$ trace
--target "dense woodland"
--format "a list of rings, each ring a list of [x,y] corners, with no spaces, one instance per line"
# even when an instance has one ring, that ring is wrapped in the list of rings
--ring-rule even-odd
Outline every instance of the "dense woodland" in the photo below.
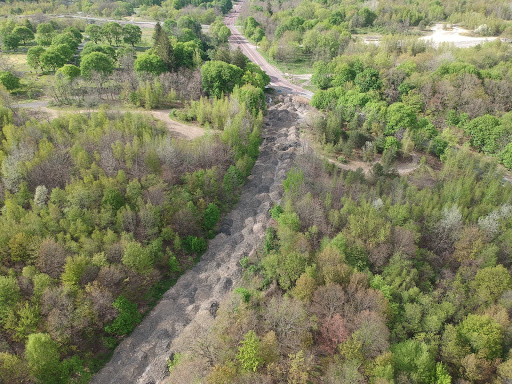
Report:
[[[214,328],[196,344],[193,354],[181,354],[172,361],[170,382],[184,378],[184,382],[233,383],[437,383],[508,383],[512,378],[510,319],[512,278],[509,270],[511,253],[512,186],[503,184],[496,166],[463,150],[450,150],[441,169],[436,170],[423,158],[421,169],[406,178],[392,178],[374,173],[369,179],[357,172],[339,170],[312,155],[301,156],[283,184],[285,193],[282,203],[270,210],[276,226],[267,231],[265,242],[256,256],[239,261],[245,270],[243,283],[220,308]]]
[[[445,45],[436,49],[417,37],[433,22],[459,23],[479,36],[512,36],[510,4],[502,1],[279,1],[246,1],[241,12],[240,29],[274,63],[292,65],[313,75],[308,86],[316,92],[311,102],[317,113],[302,126],[304,134],[322,153],[301,153],[283,185],[284,199],[270,211],[273,220],[260,250],[241,260],[244,279],[218,311],[214,328],[186,351],[174,353],[168,363],[171,382],[240,383],[506,384],[512,380],[511,345],[512,288],[511,263],[512,186],[503,166],[512,170],[512,47],[499,41],[464,50]],[[8,16],[0,22],[0,279],[0,383],[87,383],[123,337],[131,332],[168,287],[201,256],[224,214],[233,206],[258,154],[269,77],[241,53],[226,46],[230,33],[221,18],[232,6],[231,1],[145,1],[11,2],[0,4],[0,13]],[[207,135],[192,141],[174,139],[164,125],[145,114],[112,112],[101,104],[148,109],[171,108],[171,117],[207,128]],[[67,115],[51,119],[34,118],[14,107],[17,101],[42,98],[65,108],[93,107],[97,112]],[[119,21],[89,23],[85,20],[49,16],[76,12],[115,18],[136,16],[160,21],[151,31]],[[340,170],[337,166],[352,160],[367,162],[369,173]],[[422,158],[411,174],[399,178],[396,164]],[[383,34],[379,45],[361,43],[360,34]],[[43,79],[45,85],[35,85],[30,76]]]
[[[194,263],[195,257],[203,252],[222,213],[236,201],[240,188],[251,169],[258,152],[261,117],[252,116],[236,94],[227,101],[231,115],[227,117],[221,135],[211,135],[190,143],[171,139],[165,128],[146,117],[127,113],[122,116],[102,112],[58,118],[49,123],[39,123],[33,120],[15,126],[10,110],[2,109],[2,168],[0,234],[0,298],[2,351],[0,355],[0,377],[7,383],[36,380],[44,383],[85,382],[111,348],[140,321],[142,313],[150,307],[181,272]]]
[[[14,107],[17,93],[24,94],[28,87],[25,74],[12,66],[0,74],[1,90],[0,176],[0,383],[87,383],[93,373],[103,365],[118,342],[140,322],[143,316],[180,275],[196,262],[207,247],[207,241],[215,235],[217,222],[234,205],[258,154],[265,101],[263,90],[270,80],[259,68],[249,63],[241,51],[230,51],[226,44],[229,30],[217,21],[209,35],[202,34],[200,23],[187,15],[156,25],[150,37],[150,46],[145,46],[139,26],[112,22],[84,25],[81,21],[24,19],[11,18],[2,22],[0,29],[3,47],[13,57],[19,52],[26,53],[27,65],[51,80],[46,92],[54,104],[81,107],[105,104],[141,106],[147,109],[164,106],[176,108],[175,115],[184,120],[193,120],[216,131],[193,141],[174,139],[166,126],[148,115],[110,112],[108,107],[86,114],[70,114],[50,120],[36,119]]]

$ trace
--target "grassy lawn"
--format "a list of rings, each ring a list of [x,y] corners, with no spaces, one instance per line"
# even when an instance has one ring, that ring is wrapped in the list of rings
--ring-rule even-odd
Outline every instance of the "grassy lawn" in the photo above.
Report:
[[[153,44],[153,37],[154,29],[152,28],[141,28],[142,34],[141,43],[137,44],[136,47],[150,48]]]
[[[267,53],[262,50],[258,48],[258,52],[263,56],[268,63],[274,66],[284,73],[295,74],[293,75],[311,74],[313,71],[313,62],[304,60],[299,61],[292,63],[278,62],[270,58]]]
[[[21,88],[11,93],[16,102],[25,102],[40,98],[41,95],[45,94],[48,87],[53,81],[53,74],[44,74],[38,73],[32,68],[27,65],[27,51],[28,47],[23,47],[13,52],[8,51],[3,54],[6,61],[20,77]]]

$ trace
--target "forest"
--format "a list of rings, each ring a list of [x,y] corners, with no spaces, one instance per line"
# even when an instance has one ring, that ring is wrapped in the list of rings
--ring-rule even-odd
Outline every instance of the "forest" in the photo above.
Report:
[[[230,31],[217,20],[209,34],[203,34],[199,21],[188,15],[183,15],[175,20],[170,19],[148,31],[136,25],[111,22],[85,25],[81,20],[44,20],[37,18],[10,18],[0,23],[0,36],[5,54],[0,59],[6,70],[0,73],[1,90],[0,125],[0,383],[87,383],[109,358],[116,345],[135,328],[177,278],[199,260],[222,217],[236,204],[243,185],[258,155],[265,102],[263,90],[270,80],[267,75],[247,60],[240,50],[230,50],[226,43]],[[178,138],[164,123],[147,114],[137,113],[137,108],[148,110],[163,106],[172,108],[176,117],[205,127],[205,135],[191,141]],[[68,108],[91,107],[88,113],[59,113],[56,117],[45,119],[30,110],[16,108],[16,102],[28,98],[49,98],[52,105]],[[34,73],[19,70],[12,63],[20,54]],[[36,88],[29,83],[34,74],[48,83]],[[116,111],[112,106],[129,105],[133,111]]]
[[[495,159],[507,168],[512,168],[512,129],[508,122],[512,107],[510,89],[510,44],[502,41],[483,43],[471,48],[460,48],[447,44],[435,47],[427,41],[411,35],[414,23],[408,19],[406,31],[382,30],[384,8],[378,8],[366,27],[384,34],[378,45],[357,40],[362,31],[354,26],[353,20],[371,11],[367,8],[352,11],[356,6],[340,9],[339,5],[305,1],[294,7],[284,7],[274,10],[270,1],[266,9],[252,2],[246,3],[242,29],[245,36],[259,44],[260,51],[276,62],[281,62],[286,68],[300,72],[309,70],[312,75],[306,86],[316,91],[311,105],[327,113],[314,124],[313,131],[317,141],[327,153],[334,155],[343,162],[355,158],[370,161],[387,150],[392,152],[382,158],[388,163],[398,156],[407,160],[414,151],[427,152],[441,158],[447,148],[457,148],[466,145]],[[478,25],[468,21],[461,12],[447,6],[438,16],[425,16],[426,23],[453,20],[473,29]],[[493,17],[497,17],[499,6],[489,3],[493,10]],[[508,16],[500,14],[499,18],[505,26],[508,22]],[[465,13],[474,12],[469,6]]]
[[[2,108],[2,214],[0,218],[0,284],[1,338],[16,353],[0,352],[0,376],[6,383],[35,381],[43,383],[86,382],[122,336],[130,332],[180,273],[193,264],[204,250],[221,215],[234,203],[258,153],[261,118],[247,112],[239,94],[225,100],[232,114],[220,135],[208,135],[198,141],[188,142],[172,139],[164,127],[141,115],[127,113],[122,116],[102,111],[87,116],[79,115],[57,118],[47,124],[31,120],[17,126],[9,109]]]
[[[508,383],[512,377],[510,319],[512,278],[509,270],[512,208],[510,204],[512,186],[503,183],[496,165],[465,150],[448,150],[441,170],[423,158],[421,168],[411,176],[399,178],[375,173],[366,179],[361,172],[343,171],[311,154],[301,155],[283,183],[285,194],[282,202],[271,210],[275,225],[267,230],[265,241],[258,253],[239,261],[245,271],[243,281],[219,310],[214,328],[198,344],[192,353],[183,353],[170,363],[171,375],[168,382],[184,378],[184,382],[233,383],[437,383]]]
[[[220,304],[212,329],[183,351],[169,351],[168,383],[203,383],[506,384],[512,381],[512,278],[511,274],[512,226],[512,88],[512,9],[505,1],[415,1],[247,0],[242,4],[237,27],[271,64],[312,92],[308,118],[288,123],[300,126],[302,144],[282,186],[282,195],[269,210],[269,224],[262,245],[239,261],[242,279]],[[196,264],[239,197],[257,159],[269,122],[267,101],[281,102],[280,90],[270,89],[270,77],[228,42],[231,32],[222,19],[235,5],[229,0],[42,1],[0,2],[0,144],[0,383],[88,383],[179,277]],[[501,37],[466,49],[423,39],[436,23],[449,32],[458,24],[472,37]],[[167,122],[201,130],[200,138],[180,138]],[[54,115],[39,115],[30,104],[42,105]]]

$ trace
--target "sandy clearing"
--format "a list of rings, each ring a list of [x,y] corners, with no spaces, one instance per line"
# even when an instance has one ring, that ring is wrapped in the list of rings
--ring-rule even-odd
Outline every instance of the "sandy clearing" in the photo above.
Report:
[[[500,39],[499,37],[479,37],[469,36],[471,31],[456,26],[450,29],[444,29],[444,24],[438,23],[433,26],[427,35],[419,37],[419,39],[431,43],[434,48],[438,48],[442,44],[452,44],[458,48],[470,48],[483,43]],[[364,35],[360,36],[354,35],[357,37],[361,38],[365,44],[369,44],[380,45],[382,39],[382,35]]]
[[[434,24],[432,28],[432,33],[426,36],[421,37],[420,39],[432,42],[433,46],[437,48],[440,44],[446,43],[453,44],[457,47],[462,48],[469,48],[485,42],[497,40],[499,37],[476,37],[465,35],[470,33],[471,31],[458,27],[454,27],[451,29],[443,29],[443,24]]]

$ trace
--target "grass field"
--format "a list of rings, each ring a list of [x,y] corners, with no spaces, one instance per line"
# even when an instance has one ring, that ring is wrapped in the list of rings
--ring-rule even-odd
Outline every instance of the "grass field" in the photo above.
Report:
[[[310,61],[301,60],[294,63],[289,63],[279,62],[270,58],[267,53],[262,50],[258,48],[258,52],[264,57],[267,62],[273,66],[277,67],[278,69],[284,73],[287,73],[295,75],[312,74],[313,70],[312,66],[314,64]]]

